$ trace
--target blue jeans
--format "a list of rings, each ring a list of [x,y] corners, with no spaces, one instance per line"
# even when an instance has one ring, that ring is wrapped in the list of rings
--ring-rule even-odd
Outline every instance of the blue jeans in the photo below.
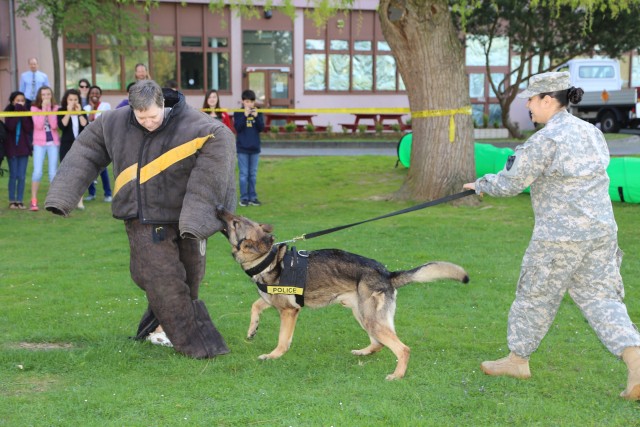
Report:
[[[22,203],[24,194],[26,177],[26,173],[29,157],[30,156],[17,156],[13,157],[9,157],[8,162],[10,174],[8,187],[9,199],[10,202],[18,202]]]
[[[254,153],[250,154],[246,153],[237,153],[239,172],[240,200],[243,201],[252,201],[257,199],[256,189],[257,171],[258,169],[259,153]]]
[[[111,197],[112,193],[110,185],[110,180],[108,170],[106,168],[101,171],[100,175],[104,192],[104,197]],[[89,187],[88,191],[91,196],[96,196],[96,188],[93,182],[92,182]]]
[[[33,167],[32,182],[40,182],[43,174],[44,157],[47,156],[48,160],[48,172],[49,182],[53,181],[57,171],[59,151],[59,147],[54,145],[47,145],[43,146],[33,145]]]

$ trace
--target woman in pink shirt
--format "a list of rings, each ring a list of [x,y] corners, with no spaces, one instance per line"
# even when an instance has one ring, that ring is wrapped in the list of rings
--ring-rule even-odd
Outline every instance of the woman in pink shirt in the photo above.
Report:
[[[58,162],[60,141],[59,140],[57,117],[55,114],[40,115],[36,114],[32,117],[33,123],[33,168],[31,192],[31,200],[30,211],[39,211],[37,197],[39,186],[43,173],[43,167],[45,155],[47,156],[49,181],[51,182],[56,175]],[[38,90],[36,98],[31,107],[31,112],[54,112],[58,110],[52,89],[44,85]]]

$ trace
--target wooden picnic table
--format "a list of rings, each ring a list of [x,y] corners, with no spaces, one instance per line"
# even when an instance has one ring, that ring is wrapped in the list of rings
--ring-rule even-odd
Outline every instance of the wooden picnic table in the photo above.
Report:
[[[287,123],[292,123],[296,124],[296,131],[304,131],[307,124],[313,124],[312,118],[316,116],[315,114],[284,113],[263,113],[265,117],[265,125],[268,129],[271,125],[272,121],[283,120]]]
[[[385,123],[387,121],[396,121],[400,126],[400,130],[404,130],[409,127],[402,121],[402,117],[406,114],[382,114],[360,113],[354,113],[352,114],[355,118],[353,123],[338,123],[342,127],[348,129],[353,133],[359,130],[359,126],[363,124],[367,126],[367,131],[375,131],[377,126],[381,125],[383,130],[392,130],[391,124]],[[361,119],[368,123],[360,123]]]

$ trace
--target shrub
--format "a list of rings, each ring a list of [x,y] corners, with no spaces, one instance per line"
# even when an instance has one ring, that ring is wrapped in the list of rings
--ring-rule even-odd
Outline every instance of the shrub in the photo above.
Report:
[[[315,131],[315,125],[311,123],[307,123],[305,126],[305,129],[308,134],[313,134]]]
[[[359,124],[358,127],[358,131],[361,135],[362,134],[366,133],[367,129],[367,125],[363,124]]]
[[[280,131],[280,127],[276,125],[272,125],[270,128],[270,132],[275,135],[279,133]]]
[[[292,133],[296,131],[297,126],[294,122],[290,122],[285,124],[284,128],[286,133]]]

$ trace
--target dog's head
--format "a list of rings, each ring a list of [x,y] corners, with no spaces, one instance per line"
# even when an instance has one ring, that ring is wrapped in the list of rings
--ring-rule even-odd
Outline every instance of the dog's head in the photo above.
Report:
[[[271,249],[275,240],[274,236],[270,234],[273,230],[272,226],[268,224],[259,224],[245,217],[235,215],[220,205],[216,210],[216,215],[225,225],[222,233],[226,236],[232,247],[232,253],[235,259],[240,263],[244,263],[253,261],[267,254]]]

